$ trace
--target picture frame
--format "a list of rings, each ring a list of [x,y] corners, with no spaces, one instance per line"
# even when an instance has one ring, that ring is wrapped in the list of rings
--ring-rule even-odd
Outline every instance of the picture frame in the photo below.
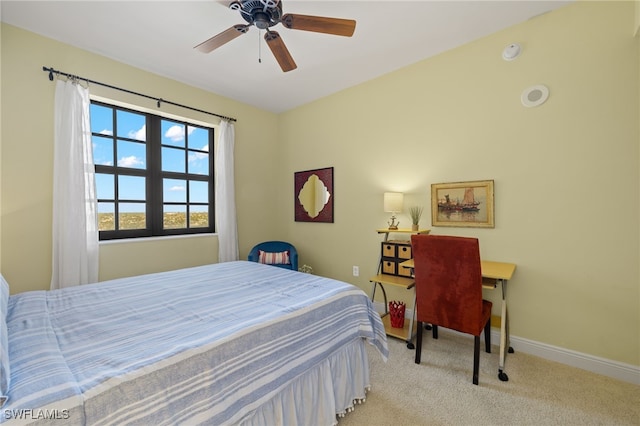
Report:
[[[294,173],[294,216],[296,222],[315,222],[334,223],[334,205],[335,197],[333,179],[333,167],[309,170]]]
[[[495,228],[494,213],[494,180],[473,181],[431,184],[432,226]]]

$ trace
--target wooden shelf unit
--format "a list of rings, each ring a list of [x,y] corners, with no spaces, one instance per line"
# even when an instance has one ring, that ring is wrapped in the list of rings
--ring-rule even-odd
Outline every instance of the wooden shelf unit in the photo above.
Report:
[[[384,241],[387,241],[389,234],[393,233],[410,234],[428,234],[430,231],[430,229],[425,229],[413,230],[409,228],[401,228],[394,230],[386,228],[381,228],[375,230],[379,234],[384,234]]]
[[[401,263],[412,258],[410,241],[405,240],[397,241],[389,241],[389,234],[393,233],[410,234],[427,234],[431,231],[427,229],[415,230],[402,228],[397,230],[383,229],[376,229],[377,234],[384,234],[378,265],[377,275],[370,278],[372,285],[371,301],[374,302],[376,290],[379,286],[382,291],[384,300],[384,311],[381,315],[385,329],[387,335],[405,340],[409,348],[415,348],[412,341],[417,329],[415,319],[415,289],[413,297],[413,302],[411,306],[407,305],[407,309],[411,309],[412,315],[408,322],[406,319],[402,328],[391,326],[388,303],[385,286],[391,286],[403,288],[407,290],[413,290],[415,286],[415,281],[406,268],[399,267]]]

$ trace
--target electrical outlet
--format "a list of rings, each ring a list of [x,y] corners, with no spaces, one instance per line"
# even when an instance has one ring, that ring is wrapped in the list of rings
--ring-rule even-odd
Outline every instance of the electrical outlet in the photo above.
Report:
[[[359,277],[359,267],[357,266],[353,266],[353,276],[357,277],[358,275]]]

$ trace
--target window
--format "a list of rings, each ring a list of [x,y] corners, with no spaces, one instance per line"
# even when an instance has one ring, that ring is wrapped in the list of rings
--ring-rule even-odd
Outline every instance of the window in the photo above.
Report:
[[[213,142],[214,129],[181,121],[92,101],[91,106],[91,127],[96,180],[100,240],[210,232],[214,232],[213,199]]]

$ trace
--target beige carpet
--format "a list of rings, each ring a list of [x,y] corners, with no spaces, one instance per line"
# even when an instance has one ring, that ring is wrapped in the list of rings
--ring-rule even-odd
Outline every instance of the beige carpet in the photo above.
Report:
[[[420,365],[414,363],[415,351],[407,349],[405,342],[389,337],[390,356],[386,365],[372,346],[368,348],[371,370],[371,388],[365,402],[339,420],[338,426],[483,425],[640,425],[640,386],[635,385],[518,352],[508,355],[505,370],[509,377],[509,382],[501,382],[497,377],[499,350],[495,345],[491,354],[481,351],[479,386],[471,384],[472,374],[473,342],[472,338],[441,329],[438,340],[434,341],[428,332],[423,340],[422,361]]]

